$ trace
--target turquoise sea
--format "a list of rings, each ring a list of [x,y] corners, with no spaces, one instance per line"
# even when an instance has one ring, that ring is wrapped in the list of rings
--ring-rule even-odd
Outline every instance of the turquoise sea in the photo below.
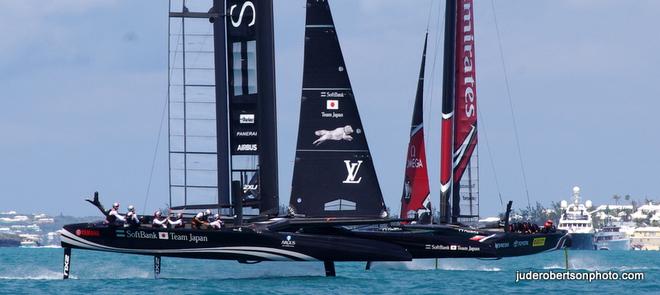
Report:
[[[370,271],[364,271],[364,263],[337,263],[337,277],[325,278],[322,263],[312,262],[273,262],[245,265],[230,261],[163,258],[161,278],[154,280],[152,270],[153,257],[74,250],[72,260],[72,279],[65,281],[61,280],[61,269],[63,250],[58,248],[0,248],[0,294],[223,294],[435,294],[484,294],[507,293],[546,294],[660,294],[660,252],[630,251],[569,251],[569,268],[581,272],[593,271],[644,272],[645,280],[633,281],[526,281],[516,283],[516,271],[563,271],[565,266],[563,250],[531,256],[494,260],[458,259],[440,259],[436,270],[434,260],[421,260],[408,263],[375,263]]]

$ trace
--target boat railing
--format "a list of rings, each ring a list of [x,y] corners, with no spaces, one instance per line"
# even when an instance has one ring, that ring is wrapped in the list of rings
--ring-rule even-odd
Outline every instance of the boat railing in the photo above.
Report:
[[[588,215],[574,214],[565,214],[564,218],[562,219],[567,220],[588,220],[589,218],[589,216]]]

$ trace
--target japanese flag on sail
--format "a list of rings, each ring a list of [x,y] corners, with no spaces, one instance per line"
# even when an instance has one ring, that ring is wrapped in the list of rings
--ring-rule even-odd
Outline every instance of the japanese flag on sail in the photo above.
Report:
[[[159,239],[168,239],[168,232],[159,232]]]
[[[339,103],[338,100],[327,100],[326,103],[326,109],[331,110],[338,110],[339,106],[338,107]]]

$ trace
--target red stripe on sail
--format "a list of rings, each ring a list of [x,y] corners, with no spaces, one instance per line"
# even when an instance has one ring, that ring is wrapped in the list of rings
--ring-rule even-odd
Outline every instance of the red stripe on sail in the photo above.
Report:
[[[453,160],[452,143],[452,118],[450,117],[448,118],[443,118],[442,123],[441,130],[442,134],[441,143],[441,163],[440,172],[441,185],[446,185],[450,182],[452,173]]]
[[[459,183],[477,143],[477,136],[476,132],[477,120],[477,107],[475,59],[473,0],[461,0],[457,7],[456,34],[455,53],[456,51],[455,74],[455,99],[454,104],[455,108],[454,119],[454,156],[458,156],[463,152],[460,158],[455,159],[454,182]],[[470,136],[467,147],[463,146]],[[470,134],[474,128],[474,134]]]

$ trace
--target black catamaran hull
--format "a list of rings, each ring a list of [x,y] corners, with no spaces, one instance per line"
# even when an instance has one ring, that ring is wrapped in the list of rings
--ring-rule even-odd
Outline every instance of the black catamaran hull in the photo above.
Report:
[[[61,247],[66,248],[76,248],[100,251],[170,257],[234,260],[241,262],[276,261],[407,261],[413,258],[402,246],[379,241],[344,236],[318,235],[266,231],[258,232],[246,228],[242,231],[228,230],[157,229],[145,228],[128,228],[86,223],[66,225],[61,231]]]
[[[456,226],[442,225],[402,225],[404,226],[373,230],[354,230],[350,232],[350,236],[395,244],[405,248],[415,259],[420,258],[498,258],[528,255],[555,250],[565,247],[569,237],[565,231],[557,231],[553,233],[521,234],[498,231],[478,230]]]

